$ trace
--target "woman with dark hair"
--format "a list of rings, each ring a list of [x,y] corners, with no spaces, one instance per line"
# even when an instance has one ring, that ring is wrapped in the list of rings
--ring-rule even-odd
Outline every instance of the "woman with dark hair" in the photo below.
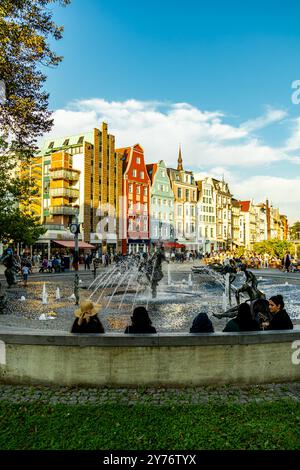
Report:
[[[248,303],[243,303],[238,306],[238,312],[237,316],[228,322],[222,332],[231,332],[252,331],[259,331],[260,328],[258,323],[253,319],[251,312],[250,307]]]
[[[192,325],[190,329],[190,333],[213,333],[214,329],[211,321],[208,316],[205,312],[200,312],[194,319]]]
[[[268,300],[264,299],[257,299],[250,303],[250,309],[252,314],[252,318],[255,320],[262,330],[266,329],[265,328],[265,323],[269,323],[272,317],[269,308],[269,304]]]
[[[156,333],[156,329],[152,325],[151,319],[149,317],[148,312],[145,307],[140,306],[135,308],[131,317],[132,324],[126,327],[124,334],[125,333]]]
[[[271,314],[271,318],[270,322],[265,322],[265,326],[267,330],[282,330],[293,329],[293,324],[288,314],[284,308],[284,303],[282,295],[278,295],[270,297],[269,302],[269,309]]]

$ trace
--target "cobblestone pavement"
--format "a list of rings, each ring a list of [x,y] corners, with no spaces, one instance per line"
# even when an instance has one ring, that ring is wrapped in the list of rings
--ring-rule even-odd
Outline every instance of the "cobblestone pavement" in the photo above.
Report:
[[[98,404],[150,405],[157,406],[211,404],[232,404],[265,403],[288,399],[300,402],[300,382],[295,383],[271,384],[244,387],[236,386],[208,387],[172,388],[94,388],[34,386],[0,385],[0,402],[7,402],[19,404],[34,403],[40,403],[52,405],[59,404],[75,405]]]

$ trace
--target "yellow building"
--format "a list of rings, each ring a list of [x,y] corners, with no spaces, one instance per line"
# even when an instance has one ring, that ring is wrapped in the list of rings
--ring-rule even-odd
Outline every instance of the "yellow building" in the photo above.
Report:
[[[92,244],[103,251],[121,251],[121,241],[118,236],[119,226],[119,200],[122,195],[122,156],[115,151],[115,137],[107,133],[107,124],[102,122],[101,129],[95,128],[90,132],[49,140],[44,143],[38,156],[33,159],[31,168],[38,177],[38,181],[41,188],[40,209],[41,222],[46,226],[47,231],[40,241],[49,245],[51,241],[58,241],[63,244],[63,240],[72,240],[74,237],[67,228],[77,215],[78,221],[81,225],[81,232],[79,239]]]
[[[177,169],[168,168],[167,169],[174,195],[174,215],[175,235],[179,243],[185,245],[187,250],[194,250],[198,249],[196,238],[196,222],[197,188],[193,174],[191,171],[185,171],[183,168],[181,152],[181,148],[180,147],[179,152]]]

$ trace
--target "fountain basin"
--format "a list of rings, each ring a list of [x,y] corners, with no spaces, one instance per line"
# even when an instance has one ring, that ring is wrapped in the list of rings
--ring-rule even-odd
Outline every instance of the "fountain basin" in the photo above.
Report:
[[[15,329],[2,327],[0,331],[0,382],[18,384],[46,384],[71,386],[75,385],[94,386],[184,386],[210,384],[256,384],[274,382],[296,381],[300,379],[300,366],[295,359],[300,359],[300,327],[287,331],[240,333],[227,333],[193,334],[178,333],[147,335],[127,335],[116,333],[83,335],[67,334],[61,331],[44,331]]]

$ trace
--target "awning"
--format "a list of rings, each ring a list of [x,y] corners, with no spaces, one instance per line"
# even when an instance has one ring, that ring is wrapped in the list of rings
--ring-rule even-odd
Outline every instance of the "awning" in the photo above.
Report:
[[[185,245],[184,244],[180,244],[176,242],[162,242],[163,247],[168,248],[185,248]]]
[[[65,241],[57,240],[50,240],[54,243],[64,247],[74,249],[75,245],[74,240],[63,240]],[[78,241],[78,248],[81,249],[96,249],[96,247],[90,244],[83,241]]]

